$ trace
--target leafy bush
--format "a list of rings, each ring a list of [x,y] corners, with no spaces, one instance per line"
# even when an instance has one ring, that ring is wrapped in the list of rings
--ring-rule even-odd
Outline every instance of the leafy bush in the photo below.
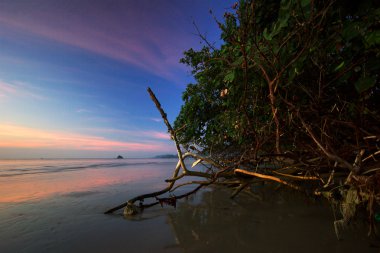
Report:
[[[379,76],[380,70],[380,13],[379,2],[366,0],[360,1],[325,1],[300,0],[264,1],[243,0],[233,6],[233,13],[226,13],[223,22],[218,23],[222,33],[223,45],[219,48],[215,48],[208,42],[200,51],[188,50],[181,62],[191,67],[196,83],[189,84],[183,95],[184,104],[175,122],[175,129],[185,126],[177,135],[180,141],[186,148],[193,144],[207,154],[225,154],[226,152],[256,158],[258,154],[269,153],[281,154],[285,151],[336,154],[344,159],[353,159],[359,149],[367,144],[365,137],[380,134],[379,124],[380,94]],[[316,149],[318,143],[324,147],[326,152]]]

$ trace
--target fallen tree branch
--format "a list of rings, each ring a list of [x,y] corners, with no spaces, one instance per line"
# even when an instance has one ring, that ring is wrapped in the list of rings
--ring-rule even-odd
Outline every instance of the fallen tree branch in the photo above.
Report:
[[[286,177],[287,177],[298,180],[321,180],[321,178],[314,176],[299,176],[288,174],[282,173],[275,171],[273,171],[273,173]]]
[[[175,168],[173,175],[171,179],[165,181],[169,183],[167,187],[159,191],[154,192],[141,195],[135,197],[125,202],[104,212],[105,214],[109,214],[114,212],[122,208],[127,207],[127,213],[134,214],[137,210],[136,206],[133,204],[137,201],[142,201],[148,198],[153,198],[164,194],[172,190],[177,180],[186,176],[195,176],[200,177],[207,178],[211,179],[213,177],[211,174],[197,171],[192,171],[188,170],[184,162],[185,158],[191,157],[205,161],[214,166],[221,166],[221,165],[212,160],[202,156],[188,152],[183,155],[176,137],[176,134],[169,122],[166,114],[162,108],[161,105],[152,90],[148,87],[148,92],[156,107],[160,113],[176,146],[179,161],[178,162]],[[183,170],[183,175],[178,175],[181,167]],[[147,206],[151,206],[156,205],[153,203]],[[214,179],[209,182],[211,183],[216,180]],[[199,184],[203,186],[206,184],[205,183]],[[144,205],[141,206],[144,207]]]
[[[181,150],[176,136],[176,133],[169,122],[167,118],[167,115],[162,108],[161,105],[155,95],[152,90],[148,87],[148,89],[147,90],[150,96],[156,107],[160,113],[162,118],[168,129],[169,134],[170,132],[171,137],[175,143],[176,148],[178,156],[181,166],[185,172],[186,171],[187,171],[186,165],[184,163]]]
[[[298,186],[287,182],[276,177],[259,173],[254,172],[241,169],[235,169],[234,172],[235,174],[239,174],[249,176],[265,179],[278,182],[279,183],[283,184],[297,190],[301,190],[302,189]]]
[[[166,114],[152,91],[148,88],[149,93],[166,125],[177,150],[178,160],[171,178],[164,180],[169,184],[164,189],[157,191],[140,195],[130,199],[126,202],[110,209],[104,213],[108,214],[123,208],[126,216],[137,214],[145,209],[159,204],[172,206],[176,207],[177,200],[184,198],[211,184],[218,185],[223,185],[234,189],[230,197],[233,198],[253,184],[264,181],[272,181],[299,191],[312,192],[316,195],[321,195],[331,201],[336,201],[331,186],[340,191],[344,195],[347,190],[342,184],[335,185],[338,179],[351,187],[359,187],[361,195],[366,196],[375,193],[379,196],[375,183],[371,186],[370,182],[376,182],[379,168],[366,168],[367,170],[361,168],[363,162],[367,161],[366,166],[371,158],[376,161],[375,156],[379,154],[379,150],[373,152],[363,159],[363,155],[369,151],[362,148],[355,150],[356,158],[352,165],[345,160],[350,157],[341,152],[337,152],[314,133],[311,125],[308,124],[298,115],[305,133],[310,137],[320,150],[317,157],[309,149],[316,149],[310,145],[304,149],[275,154],[264,152],[257,158],[257,154],[253,160],[250,154],[253,146],[248,146],[240,157],[218,155],[213,157],[206,157],[198,150],[194,153],[189,152],[183,153],[174,130],[168,121]],[[188,185],[196,185],[194,189],[180,195],[174,195],[174,191]],[[297,185],[292,182],[297,181],[316,181],[320,180],[323,184],[323,188],[318,189],[315,183]],[[190,171],[184,161],[189,158],[196,159]],[[183,183],[182,179],[189,176],[201,178],[204,180],[191,180]],[[365,172],[355,181],[350,178],[356,179],[355,174],[362,170]],[[193,168],[201,163],[206,169],[200,170]],[[144,204],[145,199],[151,199],[151,203]],[[322,136],[328,136],[324,129],[322,129]],[[372,211],[373,203],[368,208]],[[370,177],[363,175],[372,173]],[[136,205],[137,200],[141,203]],[[254,171],[248,169],[254,168]],[[324,181],[328,178],[327,183]]]
[[[175,181],[171,181],[168,186],[162,190],[151,193],[140,195],[127,201],[128,202],[123,203],[104,212],[104,214],[109,214],[114,212],[127,206],[127,205],[131,205],[135,202],[139,200],[144,200],[142,199],[148,198],[155,197],[163,194],[169,191],[173,188]],[[173,177],[177,177],[179,171],[181,166],[180,167],[180,162],[178,162],[173,174]]]

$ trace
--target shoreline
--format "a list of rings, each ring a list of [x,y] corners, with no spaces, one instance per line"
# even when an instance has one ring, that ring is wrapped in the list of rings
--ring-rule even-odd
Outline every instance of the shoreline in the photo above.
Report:
[[[109,192],[118,191],[110,194],[103,191],[91,192],[73,192],[60,197],[13,207],[13,212],[18,214],[11,220],[19,226],[14,233],[18,238],[8,238],[19,242],[8,249],[0,247],[1,252],[77,252],[82,251],[101,252],[112,247],[113,252],[125,252],[127,247],[129,252],[146,252],[154,250],[156,252],[230,252],[234,250],[241,252],[281,252],[285,249],[295,252],[330,252],[334,248],[334,252],[350,252],[354,251],[367,252],[378,252],[378,245],[365,236],[365,227],[348,229],[342,242],[336,239],[332,224],[333,216],[327,204],[320,201],[312,201],[305,205],[306,197],[294,192],[285,192],[276,196],[268,192],[263,195],[263,199],[252,200],[252,196],[243,193],[234,200],[229,199],[230,192],[223,188],[207,188],[186,200],[180,200],[176,209],[169,207],[155,207],[145,210],[140,216],[125,220],[120,211],[112,215],[101,214],[105,207],[123,197],[124,193],[118,185]],[[0,238],[7,240],[2,232]],[[11,229],[13,225],[9,223],[7,227]],[[83,241],[93,243],[84,245]],[[148,245],[145,238],[150,238]]]
[[[111,248],[113,253],[124,252],[228,252],[232,250],[240,252],[282,252],[286,249],[293,252],[348,252],[355,250],[362,252],[378,252],[378,244],[369,240],[366,236],[366,228],[362,227],[363,234],[349,228],[343,241],[338,241],[335,236],[332,223],[334,219],[330,206],[323,202],[314,200],[298,192],[287,189],[277,191],[271,187],[258,187],[252,188],[253,195],[242,192],[234,199],[229,199],[232,189],[221,187],[211,186],[185,199],[178,200],[177,208],[156,206],[145,210],[141,215],[128,219],[123,218],[121,210],[111,215],[103,215],[104,210],[139,194],[162,189],[166,185],[165,178],[171,174],[174,162],[169,164],[165,162],[156,164],[143,164],[138,167],[105,167],[82,170],[80,175],[83,181],[96,181],[103,178],[113,171],[117,177],[123,176],[126,180],[119,183],[97,184],[84,188],[68,187],[66,191],[56,192],[51,195],[22,202],[0,203],[0,227],[7,228],[0,230],[0,253],[25,252],[31,253],[58,252],[108,252]],[[57,175],[45,174],[47,180],[65,180],[67,184],[72,183],[71,176],[78,176],[78,171],[68,171]],[[102,177],[87,177],[97,171],[101,173]],[[29,183],[36,183],[33,179],[28,177]],[[133,175],[137,177],[133,181],[128,181]],[[26,178],[18,177],[24,183]],[[184,187],[183,192],[191,189]]]

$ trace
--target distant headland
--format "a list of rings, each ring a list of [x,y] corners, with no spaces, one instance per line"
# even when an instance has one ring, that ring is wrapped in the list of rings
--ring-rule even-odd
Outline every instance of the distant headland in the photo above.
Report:
[[[124,159],[124,157],[120,155],[119,156],[118,154],[117,159]]]
[[[173,154],[165,154],[163,155],[158,155],[153,158],[178,158],[178,156]]]

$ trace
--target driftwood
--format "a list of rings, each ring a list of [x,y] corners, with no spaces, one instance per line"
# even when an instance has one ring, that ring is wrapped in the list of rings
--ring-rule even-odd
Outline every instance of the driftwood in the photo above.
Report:
[[[194,171],[188,170],[184,162],[185,158],[191,157],[196,159],[199,161],[204,161],[215,166],[217,164],[210,159],[201,156],[196,154],[191,153],[187,153],[183,154],[181,150],[178,142],[176,137],[176,133],[167,119],[167,115],[162,108],[161,105],[152,90],[148,87],[148,92],[150,96],[156,107],[160,113],[163,120],[167,127],[172,139],[175,143],[179,160],[174,170],[173,177],[165,181],[169,183],[167,187],[159,191],[141,195],[133,198],[124,203],[110,209],[105,212],[105,214],[109,214],[114,212],[125,207],[124,214],[131,215],[138,213],[141,209],[164,203],[172,205],[176,205],[170,203],[175,203],[176,200],[183,198],[194,193],[200,189],[204,186],[211,184],[214,180],[210,174],[198,171]],[[202,182],[197,182],[198,186],[193,190],[185,194],[169,198],[164,198],[160,199],[158,196],[162,195],[172,190],[177,180],[178,180],[185,176],[192,176],[203,177],[210,180]],[[148,204],[142,204],[142,201],[149,198],[154,198],[158,201]],[[136,207],[135,202],[140,201],[140,205]],[[181,169],[182,169],[182,173],[179,175]]]
[[[162,190],[137,196],[121,204],[106,211],[105,214],[110,214],[124,207],[124,215],[129,216],[140,212],[146,208],[157,205],[162,205],[176,206],[176,201],[195,193],[204,187],[213,184],[229,186],[235,188],[230,197],[235,197],[256,182],[265,181],[272,182],[298,191],[311,193],[315,196],[321,196],[326,198],[335,206],[339,207],[341,219],[337,218],[334,224],[337,237],[341,238],[341,231],[354,217],[359,206],[366,206],[369,217],[370,233],[374,232],[376,227],[374,222],[375,212],[375,207],[380,201],[380,167],[365,168],[365,162],[376,161],[380,154],[380,150],[373,150],[369,152],[364,148],[358,151],[355,160],[351,163],[328,150],[321,144],[309,125],[299,116],[302,125],[324,156],[318,157],[304,157],[287,153],[262,154],[261,156],[255,156],[253,160],[238,158],[239,159],[217,157],[217,159],[205,154],[198,150],[191,152],[183,152],[177,138],[176,132],[168,121],[167,116],[152,90],[148,87],[148,92],[160,114],[176,147],[178,157],[178,161],[171,178],[167,179],[168,186]],[[194,189],[185,193],[176,196],[171,193],[186,185],[195,185]],[[190,158],[195,160],[191,169],[187,168],[185,160]],[[181,183],[177,181],[189,176],[193,177],[191,181]],[[379,136],[368,136],[367,139],[379,141]],[[204,165],[205,171],[197,169],[198,164]],[[150,199],[152,203],[144,204],[145,199]],[[161,197],[169,193],[170,197]],[[193,176],[202,179],[194,180]],[[330,161],[334,162],[333,167]]]

